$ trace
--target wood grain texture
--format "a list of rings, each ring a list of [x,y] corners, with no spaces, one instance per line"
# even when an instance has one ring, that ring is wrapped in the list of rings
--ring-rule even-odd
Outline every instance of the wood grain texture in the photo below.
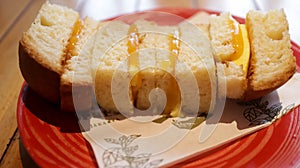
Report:
[[[0,77],[1,81],[0,88],[0,128],[1,132],[0,141],[0,147],[1,165],[8,164],[8,165],[3,167],[16,167],[17,165],[12,166],[11,164],[16,164],[21,162],[15,159],[19,153],[17,149],[14,141],[18,141],[18,139],[13,140],[13,143],[10,143],[17,128],[16,113],[16,106],[18,97],[23,81],[19,68],[18,63],[18,43],[23,31],[25,31],[29,27],[37,13],[44,0],[33,0],[28,4],[18,1],[10,1],[6,3],[1,1],[1,13],[2,12],[7,12],[8,16],[12,12],[17,11],[16,17],[8,17],[13,20],[11,21],[1,19],[1,26],[4,21],[6,26],[7,25],[11,24],[10,28],[5,34],[0,42],[0,50],[2,51],[0,57]],[[11,151],[11,156],[9,157],[5,156]],[[10,8],[14,6],[19,6],[14,9]],[[2,9],[6,9],[8,10],[2,11]],[[16,2],[19,5],[15,5]]]
[[[0,167],[6,168],[10,168],[11,167],[16,168],[23,167],[22,164],[22,163],[19,150],[19,144],[20,136],[18,131],[16,131],[16,132],[12,138],[12,139],[8,148],[7,149],[5,156],[4,155],[3,160],[0,164]]]
[[[21,0],[12,0],[8,1],[6,0],[2,0],[1,2],[0,0],[0,39],[2,39],[1,37],[3,37],[6,32],[10,30],[7,30],[12,26],[17,19],[19,15],[23,12],[26,7],[32,0],[25,0],[19,1]],[[13,4],[15,5],[12,5]]]

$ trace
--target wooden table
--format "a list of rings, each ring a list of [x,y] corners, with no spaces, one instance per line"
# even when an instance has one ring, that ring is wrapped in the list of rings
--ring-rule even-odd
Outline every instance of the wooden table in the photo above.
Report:
[[[0,163],[0,167],[23,167],[19,149],[20,137],[18,132],[16,116],[16,105],[21,86],[24,82],[18,66],[18,43],[23,31],[25,31],[31,24],[44,0],[0,0],[0,49],[1,53],[0,58],[0,77],[1,81],[0,86],[0,129],[1,133],[0,138],[0,154],[1,158]],[[172,6],[198,8],[205,8],[222,11],[229,11],[236,15],[243,17],[248,10],[257,8],[261,5],[261,8],[266,9],[272,8],[265,4],[254,4],[252,0],[243,1],[237,0],[218,1],[214,0],[207,1],[205,0],[171,0],[136,0],[126,1],[121,8],[116,9],[115,6],[117,6],[120,1],[125,2],[125,0],[121,0],[99,1],[100,6],[105,5],[106,11],[93,10],[96,6],[89,4],[90,1],[86,0],[85,5],[83,6],[77,6],[85,0],[65,0],[61,1],[53,0],[52,1],[70,6],[79,11],[84,15],[91,15],[98,19],[102,19],[114,16],[115,15],[159,7]],[[292,39],[298,43],[300,42],[299,34],[294,34],[297,32],[292,32]],[[294,20],[289,23],[293,25]]]
[[[0,154],[1,158],[0,163],[0,167],[22,167],[21,157],[19,151],[19,139],[20,139],[17,127],[16,114],[16,105],[21,86],[23,82],[23,79],[18,66],[18,43],[23,31],[27,29],[30,25],[40,7],[43,2],[42,0],[21,0],[23,1],[15,0],[5,0],[0,2],[0,49],[1,53],[0,60],[0,77],[1,81],[0,88],[0,128],[1,132],[0,139]]]

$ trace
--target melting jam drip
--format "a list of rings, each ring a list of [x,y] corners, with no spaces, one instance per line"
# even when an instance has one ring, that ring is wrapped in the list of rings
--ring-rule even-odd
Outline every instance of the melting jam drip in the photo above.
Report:
[[[233,46],[235,50],[235,53],[231,56],[229,61],[233,61],[236,65],[242,66],[244,73],[244,75],[247,75],[248,68],[249,64],[250,54],[250,45],[249,43],[247,30],[245,25],[237,23],[236,21],[231,18],[230,21],[231,26],[232,24],[232,30],[233,30],[232,34],[233,42]]]
[[[170,41],[169,48],[171,52],[170,58],[170,62],[173,72],[175,72],[176,61],[179,54],[180,48],[180,41],[179,39],[180,33],[179,31],[175,31],[171,37]]]
[[[130,97],[132,102],[134,106],[136,105],[137,95],[138,95],[138,91],[142,85],[142,76],[141,72],[136,73],[139,69],[139,55],[137,51],[138,51],[140,43],[142,42],[142,40],[138,31],[137,25],[133,24],[129,27],[128,34],[127,48],[129,56],[128,57],[128,70],[131,75],[134,75],[130,83],[131,90],[130,91]]]
[[[174,33],[170,35],[170,39],[169,48],[171,52],[178,56],[179,55],[180,47],[180,41],[179,39],[180,33],[177,29],[175,32],[174,30]]]
[[[66,47],[66,54],[62,62],[62,65],[65,65],[67,61],[71,59],[72,56],[78,55],[76,48],[76,46],[79,40],[81,31],[83,30],[83,24],[81,20],[79,19],[75,22],[71,36],[68,41],[68,43]]]
[[[229,23],[232,27],[232,38],[233,46],[235,50],[235,53],[229,58],[231,59],[227,61],[232,61],[237,59],[241,56],[242,56],[243,51],[244,47],[244,45],[242,33],[239,23],[238,23],[231,18],[230,20],[229,18]]]
[[[161,66],[163,70],[159,69],[154,69],[155,81],[155,86],[151,89],[160,88],[165,91],[167,99],[166,105],[163,113],[167,115],[174,116],[178,116],[180,111],[181,98],[180,91],[177,81],[173,75],[167,71],[167,67],[172,67],[173,72],[175,71],[175,67],[177,58],[179,54],[180,48],[180,42],[179,38],[180,34],[179,31],[175,31],[175,32],[169,35],[169,51],[170,49],[169,61],[162,61]],[[133,77],[130,83],[130,97],[133,104],[136,108],[137,101],[136,103],[138,93],[142,86],[143,70],[138,72],[139,68],[139,59],[138,61],[139,56],[138,52],[139,46],[142,42],[143,38],[139,33],[137,28],[134,24],[130,26],[128,33],[128,40],[127,44],[129,57],[128,60],[128,69],[130,73]],[[165,80],[168,82],[166,83],[158,81]],[[165,74],[159,76],[156,74]],[[165,72],[158,72],[163,71]]]
[[[175,117],[179,116],[180,112],[181,102],[181,96],[180,91],[176,78],[170,74],[171,73],[166,72],[165,77],[169,81],[167,85],[165,86],[164,91],[165,91],[167,100],[166,105],[164,110],[164,114],[171,115],[169,116]]]
[[[180,33],[177,29],[174,33],[169,34],[168,39],[169,37],[169,52],[170,50],[169,60],[167,61],[162,61],[161,64],[162,69],[167,70],[170,66],[172,69],[172,73],[174,74],[175,71],[176,61],[180,51],[180,41],[179,39]]]
[[[140,35],[139,35],[137,26],[134,24],[132,25],[131,25],[128,31],[128,40],[127,44],[129,56],[128,60],[128,64],[129,72],[134,72],[138,70],[139,68],[138,52],[136,51],[139,49],[139,45],[141,42]]]
[[[180,91],[177,81],[172,75],[168,73],[167,76],[168,77],[170,82],[165,91],[166,91],[167,103],[165,108],[164,113],[168,114],[174,117],[179,116],[181,102],[181,98]],[[169,59],[170,59],[168,66],[172,68],[172,73],[175,74],[175,69],[177,58],[179,54],[180,50],[180,39],[179,41],[180,32],[177,30],[173,32],[175,33],[170,34],[169,37],[169,48],[170,52]]]

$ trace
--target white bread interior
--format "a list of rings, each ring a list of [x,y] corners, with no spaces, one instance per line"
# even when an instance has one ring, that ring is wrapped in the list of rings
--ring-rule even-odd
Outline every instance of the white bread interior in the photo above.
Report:
[[[288,24],[284,11],[282,10],[272,10],[266,13],[261,12],[257,11],[249,11],[246,18],[246,24],[250,38],[251,53],[250,66],[248,73],[248,83],[249,85],[245,99],[251,99],[259,97],[266,94],[284,84],[294,74],[295,70],[295,58],[292,53],[290,39]]]
[[[217,65],[221,66],[219,68],[224,71],[224,73],[225,77],[221,79],[226,81],[226,97],[232,99],[241,99],[244,97],[245,91],[247,88],[247,79],[245,73],[242,68],[241,66],[235,64],[235,63],[228,61],[230,62],[221,63]]]
[[[217,56],[223,60],[227,60],[227,58],[231,56],[235,51],[232,41],[233,41],[232,32],[232,26],[229,21],[230,16],[231,17],[230,13],[226,12],[224,13],[219,14],[221,15],[212,15],[210,18],[210,30],[209,28],[210,33],[211,43],[215,51],[216,55]]]
[[[98,102],[103,109],[109,111],[132,112],[134,102],[134,106],[141,110],[146,110],[151,107],[149,99],[150,92],[158,87],[164,91],[166,95],[167,101],[181,96],[182,102],[182,111],[188,112],[193,110],[197,112],[208,112],[211,107],[212,95],[216,93],[214,89],[215,83],[209,81],[215,81],[215,70],[213,56],[209,41],[206,35],[190,24],[181,24],[178,26],[160,26],[153,22],[141,21],[137,21],[136,24],[139,33],[143,36],[137,52],[138,56],[138,68],[142,71],[138,74],[141,82],[136,88],[132,87],[129,83],[135,74],[131,74],[128,70],[128,59],[129,53],[127,53],[127,38],[123,39],[113,46],[112,50],[108,50],[105,54],[105,58],[101,60],[98,66],[95,81],[95,90]],[[181,31],[180,40],[182,41],[177,61],[174,66],[163,66],[163,61],[170,62],[170,51],[169,47],[170,41],[170,36],[175,31]],[[178,115],[178,111],[176,111],[177,105],[164,108],[164,114]],[[156,106],[162,106],[161,95],[153,94]],[[123,36],[130,27],[124,23],[117,27],[123,27]],[[178,88],[174,87],[177,79],[182,80],[180,84],[183,88]],[[194,80],[197,88],[191,89],[191,81]],[[112,89],[113,81],[117,87]],[[119,100],[114,100],[111,96],[115,96]],[[129,96],[133,96],[133,101]],[[196,99],[198,95],[201,99]],[[173,67],[176,71],[173,73]],[[198,100],[198,103],[192,100]],[[195,104],[198,105],[195,109]],[[97,45],[102,43],[96,43]],[[130,86],[132,90],[129,90]]]
[[[60,87],[61,105],[61,109],[65,111],[86,111],[91,109],[92,105],[92,87],[93,81],[91,75],[90,68],[90,64],[93,51],[93,45],[94,35],[97,31],[99,22],[91,18],[88,17],[83,20],[82,25],[81,32],[77,36],[78,41],[76,42],[75,47],[73,51],[69,51],[70,57],[65,63],[63,72],[61,76]]]
[[[230,56],[236,52],[234,47],[232,34],[233,32],[232,25],[229,19],[232,19],[230,14],[226,12],[219,15],[211,15],[208,20],[210,21],[209,31],[209,35],[211,39],[211,43],[213,48],[215,52],[215,60],[227,60]],[[244,95],[247,88],[247,79],[246,72],[244,72],[242,67],[230,61],[223,61],[222,64],[218,64],[223,71],[225,76],[222,79],[226,81],[226,97],[233,99],[241,99]]]
[[[92,62],[92,75],[95,82],[94,88],[96,94],[96,98],[100,106],[108,112],[117,112],[119,111],[116,107],[113,100],[112,93],[112,87],[111,85],[114,73],[115,70],[119,68],[127,57],[127,33],[130,26],[120,21],[114,21],[106,24],[97,31],[95,39]],[[126,82],[125,76],[121,76],[118,78],[114,78],[121,84]],[[122,92],[125,89],[120,86],[118,91]],[[124,94],[128,95],[128,92]],[[121,80],[124,79],[124,81]]]
[[[72,32],[75,23],[79,18],[79,14],[73,10],[59,5],[50,4],[47,0],[42,6],[37,16],[31,26],[23,35],[20,41],[19,52],[19,63],[22,74],[29,86],[43,97],[52,102],[59,104],[60,98],[59,88],[60,86],[60,79],[63,69],[61,62],[65,53],[65,48],[68,43],[68,40]]]
[[[184,22],[179,25],[179,27],[181,34],[182,43],[180,55],[178,56],[178,60],[188,65],[193,73],[196,79],[198,86],[200,102],[199,103],[199,112],[201,113],[205,112],[206,113],[213,109],[215,104],[216,92],[216,70],[213,52],[212,47],[210,41],[205,33],[204,33],[187,22]],[[193,89],[189,90],[190,95],[192,95]],[[193,88],[192,87],[185,87],[187,88]],[[192,79],[189,80],[192,81]]]
[[[137,21],[136,24],[143,37],[138,49],[139,68],[144,69],[138,74],[140,82],[138,87],[133,86],[130,92],[130,79],[136,74],[128,73],[128,31],[130,26],[120,21],[100,22],[87,18],[83,21],[84,27],[75,48],[77,54],[66,59],[67,46],[75,25],[79,20],[79,14],[73,10],[56,5],[51,4],[47,1],[42,7],[30,28],[23,34],[19,48],[19,63],[22,74],[29,86],[47,100],[59,104],[64,111],[71,111],[75,110],[86,111],[90,110],[93,93],[93,86],[99,106],[109,112],[130,112],[132,108],[132,102],[117,102],[120,109],[116,108],[112,95],[125,95],[117,98],[131,100],[134,93],[134,106],[142,110],[148,109],[150,105],[150,99],[159,106],[162,101],[161,95],[155,93],[149,97],[151,91],[158,87],[165,91],[167,97],[178,97],[174,83],[177,79],[184,88],[192,88],[191,82],[195,76],[198,89],[181,90],[182,111],[193,111],[196,104],[198,112],[208,112],[213,106],[216,93],[215,86],[215,78],[216,70],[213,58],[218,61],[219,57],[232,55],[232,31],[228,22],[229,14],[225,13],[212,17],[204,13],[197,14],[189,20],[203,31],[192,28],[186,21],[176,26],[160,26],[155,23],[147,21]],[[287,20],[283,10],[275,10],[267,13],[267,14],[255,11],[250,11],[247,16],[246,21],[251,47],[251,59],[247,77],[241,67],[229,61],[219,64],[224,70],[227,89],[226,98],[251,100],[262,96],[274,90],[286,82],[295,73],[295,58],[292,54]],[[172,66],[164,66],[165,62],[170,62],[170,51],[169,47],[170,35],[179,30],[181,43],[174,72]],[[185,101],[200,96],[200,101]],[[172,108],[166,110],[167,115],[175,111]],[[116,87],[112,91],[112,82]]]
[[[198,12],[192,16],[187,19],[188,23],[189,21],[190,23],[195,25],[204,32],[207,37],[210,38],[209,28],[210,26],[210,19],[211,15],[206,12],[201,11],[199,12]]]
[[[169,41],[170,35],[176,31],[178,31],[178,27],[174,26],[160,26],[153,22],[140,20],[134,23],[137,26],[138,30],[143,36],[143,40],[139,47],[141,51],[139,51],[139,56],[141,57],[139,60],[140,68],[145,70],[142,71],[140,75],[142,79],[142,83],[141,86],[137,92],[136,104],[135,104],[138,109],[147,110],[151,105],[149,99],[150,92],[154,89],[158,87],[163,90],[166,94],[166,99],[170,101],[171,98],[168,89],[167,91],[169,85],[177,86],[172,79],[173,79],[174,74],[168,73],[172,71],[170,66],[164,67],[166,68],[161,67],[160,60],[169,61],[169,57],[170,53],[169,48]],[[159,106],[163,106],[159,95],[154,95],[156,102],[152,102]],[[165,113],[169,113],[173,110],[172,107],[166,106]],[[174,93],[174,99],[178,99],[177,94],[178,93]],[[150,66],[155,67],[155,68],[144,69]],[[176,86],[175,88],[174,92],[176,92]]]

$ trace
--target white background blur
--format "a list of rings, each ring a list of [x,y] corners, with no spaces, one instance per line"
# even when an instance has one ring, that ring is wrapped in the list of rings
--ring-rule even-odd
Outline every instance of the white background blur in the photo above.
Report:
[[[50,0],[50,2],[61,4],[71,7],[75,9],[80,12],[82,16],[89,16],[99,20],[105,19],[123,14],[130,13],[137,11],[147,10],[162,7],[175,7],[196,8],[200,8],[213,10],[218,11],[227,11],[234,15],[239,16],[244,18],[249,10],[264,10],[284,8],[289,22],[290,28],[291,39],[300,45],[300,34],[298,30],[300,30],[300,0],[64,0],[63,2],[59,0]]]

